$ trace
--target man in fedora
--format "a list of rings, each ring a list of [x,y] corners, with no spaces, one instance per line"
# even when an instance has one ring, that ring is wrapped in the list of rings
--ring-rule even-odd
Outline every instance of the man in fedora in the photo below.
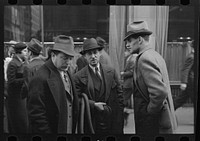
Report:
[[[99,134],[100,133],[106,134],[110,133],[123,134],[123,100],[122,91],[116,71],[112,68],[103,64],[99,63],[101,53],[100,50],[104,47],[100,47],[97,43],[96,39],[93,38],[84,40],[82,54],[84,54],[89,64],[75,74],[75,84],[79,97],[83,92],[88,96],[91,114],[92,123],[95,133]],[[87,129],[89,129],[87,121],[84,125],[84,133],[92,133]]]
[[[27,96],[28,90],[28,84],[30,80],[34,75],[39,68],[44,64],[44,61],[39,56],[42,49],[42,45],[41,45],[40,41],[36,40],[38,39],[32,38],[30,42],[27,45],[28,55],[27,55],[29,62],[24,68],[24,72],[23,77],[25,78],[25,82],[22,89],[22,94],[23,96]]]
[[[98,45],[102,47],[100,59],[100,63],[105,64],[111,67],[113,67],[113,65],[111,61],[110,57],[106,51],[104,51],[108,49],[108,46],[106,42],[103,38],[99,37],[96,37],[97,43]]]
[[[28,128],[28,122],[26,108],[26,99],[22,97],[21,92],[22,86],[24,82],[23,74],[24,66],[24,62],[25,58],[24,49],[26,49],[27,46],[23,43],[21,42],[14,45],[15,54],[12,59],[9,63],[7,69],[7,89],[8,95],[7,100],[8,118],[10,126],[11,127],[9,133],[26,133]]]
[[[170,87],[167,69],[166,64],[162,56],[153,49],[149,47],[149,39],[152,32],[148,28],[146,21],[136,21],[128,24],[127,29],[127,33],[124,39],[126,42],[126,47],[132,54],[137,53],[138,55],[136,59],[134,71],[134,92],[133,90],[134,98],[134,110],[135,124],[136,134],[148,134],[169,133],[173,133],[176,126],[176,122],[174,113],[174,109]],[[170,110],[170,118],[166,117],[165,121],[169,122],[170,126],[166,127],[161,127],[161,124],[159,124],[160,118],[164,103],[168,102],[167,106]]]
[[[77,95],[75,90],[74,83],[69,71],[69,67],[70,62],[75,55],[74,48],[73,40],[70,36],[60,35],[55,38],[55,43],[51,52],[51,58],[46,61],[44,65],[40,67],[36,74],[31,80],[29,84],[29,92],[28,107],[28,111],[30,123],[30,128],[32,133],[50,133],[69,134],[73,134],[75,133],[78,114],[78,104]]]

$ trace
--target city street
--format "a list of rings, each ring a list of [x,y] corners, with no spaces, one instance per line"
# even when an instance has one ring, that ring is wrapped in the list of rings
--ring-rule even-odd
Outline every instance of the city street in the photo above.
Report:
[[[177,118],[178,123],[178,127],[176,131],[177,134],[193,134],[194,132],[194,108],[192,107],[179,107],[181,108],[177,109],[175,113]],[[127,134],[133,134],[135,133],[134,122],[134,115],[133,111],[129,111],[131,112],[128,118],[128,123],[124,128],[124,133]]]

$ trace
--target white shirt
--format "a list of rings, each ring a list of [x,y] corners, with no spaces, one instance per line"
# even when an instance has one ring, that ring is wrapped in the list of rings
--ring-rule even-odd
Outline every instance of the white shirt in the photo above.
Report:
[[[98,74],[100,75],[101,78],[100,66],[99,62],[97,65],[98,70]],[[96,73],[95,68],[97,67],[94,67],[89,64],[89,66],[93,71],[96,75]]]

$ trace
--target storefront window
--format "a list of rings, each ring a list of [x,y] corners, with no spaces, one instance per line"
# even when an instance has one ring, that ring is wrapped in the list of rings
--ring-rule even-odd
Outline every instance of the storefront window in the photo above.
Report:
[[[44,6],[44,41],[53,41],[53,37],[60,34],[68,35],[73,37],[75,41],[82,41],[87,38],[95,37],[100,36],[106,40],[107,42],[109,37],[108,33],[109,29],[109,7],[107,6]]]

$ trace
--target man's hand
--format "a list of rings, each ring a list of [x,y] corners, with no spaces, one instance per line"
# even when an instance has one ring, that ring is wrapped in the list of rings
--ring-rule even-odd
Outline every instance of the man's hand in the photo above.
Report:
[[[101,111],[105,110],[104,109],[103,105],[106,105],[106,103],[101,102],[97,102],[94,104],[97,110]]]
[[[180,85],[180,89],[183,91],[186,89],[187,85],[188,84],[183,83]]]
[[[123,76],[124,74],[124,72],[120,72],[120,75]]]

